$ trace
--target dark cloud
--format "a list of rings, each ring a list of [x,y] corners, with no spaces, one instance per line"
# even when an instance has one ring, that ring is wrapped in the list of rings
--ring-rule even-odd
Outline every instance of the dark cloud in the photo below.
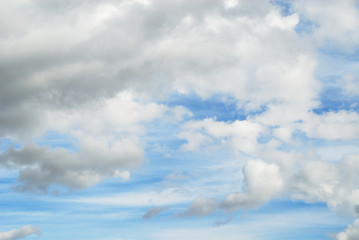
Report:
[[[213,225],[213,227],[220,227],[229,223],[232,221],[232,217],[228,217],[228,218],[222,221],[219,220],[214,222]]]

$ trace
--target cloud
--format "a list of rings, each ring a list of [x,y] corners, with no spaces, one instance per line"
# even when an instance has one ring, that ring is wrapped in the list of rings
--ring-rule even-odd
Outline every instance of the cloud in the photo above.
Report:
[[[184,131],[179,134],[178,137],[187,139],[187,143],[182,146],[182,149],[187,151],[194,150],[199,150],[202,146],[206,147],[216,145],[224,145],[232,147],[234,149],[247,153],[251,153],[255,151],[259,134],[263,133],[265,130],[260,124],[253,122],[244,120],[242,121],[237,120],[231,123],[231,122],[216,121],[211,118],[199,121],[193,121],[186,123],[183,127]],[[218,144],[213,138],[221,139],[221,142]]]
[[[348,225],[348,226],[344,231],[337,234],[336,239],[337,240],[354,240],[359,238],[359,220],[357,219],[356,219],[353,224]]]
[[[242,192],[228,194],[225,199],[219,202],[209,198],[200,198],[193,201],[182,216],[203,216],[211,214],[215,210],[235,211],[241,209],[256,208],[274,199],[287,196],[296,201],[300,200],[309,203],[326,203],[329,208],[337,213],[355,217],[359,216],[358,209],[357,200],[359,196],[358,183],[358,163],[359,159],[358,155],[351,155],[346,157],[341,161],[335,163],[331,163],[315,159],[310,155],[306,155],[309,159],[291,162],[291,158],[283,162],[273,163],[268,163],[262,160],[249,160],[243,168],[244,184]]]
[[[223,221],[216,221],[213,223],[213,227],[220,227],[229,223],[232,221],[232,217],[229,217]]]
[[[22,239],[27,237],[31,235],[40,235],[41,233],[41,229],[38,227],[33,226],[29,225],[25,225],[27,226],[24,226],[19,229],[14,229],[7,232],[1,232],[0,235],[0,240],[13,240]]]
[[[249,160],[243,170],[244,173],[245,189],[244,193],[233,193],[228,195],[222,203],[221,206],[222,208],[233,211],[242,208],[250,208],[257,207],[266,202],[277,196],[283,194],[285,187],[284,179],[281,175],[279,166],[273,163],[270,164],[260,160]]]
[[[19,23],[17,29],[2,26],[6,33],[1,36],[2,56],[0,60],[3,72],[1,98],[1,107],[6,114],[1,129],[2,134],[22,134],[35,128],[41,120],[42,113],[49,108],[77,109],[94,99],[109,98],[126,89],[134,89],[152,94],[165,93],[172,90],[183,92],[196,92],[202,96],[208,96],[219,93],[226,93],[234,95],[243,102],[250,101],[262,104],[273,99],[287,100],[297,96],[296,91],[306,92],[300,96],[304,99],[310,95],[315,84],[315,79],[303,77],[312,72],[312,67],[303,65],[303,61],[311,63],[313,59],[308,49],[294,31],[296,15],[283,17],[278,9],[265,0],[243,2],[227,10],[221,1],[199,2],[192,3],[177,1],[168,3],[160,0],[144,4],[140,1],[127,1],[117,2],[111,1],[74,3],[70,0],[48,4],[43,1],[4,3],[13,13],[12,20]],[[286,80],[289,76],[296,78],[289,82]],[[23,10],[22,4],[26,5],[27,12]],[[298,76],[290,74],[293,69]],[[36,14],[39,18],[32,18],[32,14]],[[133,28],[127,29],[129,22]],[[14,112],[14,108],[22,110]]]
[[[19,185],[15,188],[20,191],[47,192],[51,186],[58,185],[74,189],[89,187],[109,177],[120,177],[127,181],[130,176],[128,169],[140,166],[144,160],[144,151],[140,139],[146,130],[141,124],[153,120],[163,115],[168,108],[154,103],[145,103],[136,101],[130,92],[122,92],[113,98],[98,102],[85,108],[69,112],[61,110],[53,110],[42,120],[46,129],[56,131],[67,134],[74,139],[74,146],[77,150],[73,152],[60,147],[54,148],[47,146],[39,146],[32,142],[27,142],[19,149],[10,148],[0,155],[0,165],[10,168],[19,168]]]
[[[359,125],[358,121],[359,119],[359,114],[355,112],[343,111],[337,112],[331,112],[325,113],[321,115],[312,115],[308,120],[304,122],[300,128],[306,133],[308,137],[315,138],[319,138],[329,140],[350,140],[357,139],[359,135]]]
[[[185,212],[177,214],[176,216],[181,217],[186,217],[195,216],[200,217],[208,215],[214,211],[217,208],[218,204],[216,200],[208,198],[201,197],[196,199],[190,204],[190,205],[188,209]]]
[[[356,210],[357,202],[359,196],[358,183],[357,185],[359,168],[357,166],[359,159],[359,155],[348,155],[341,161],[334,163],[330,163],[322,161],[305,161],[298,164],[299,168],[297,173],[292,175],[292,177],[289,181],[291,191],[291,197],[296,200],[303,200],[307,202],[323,202],[327,203],[328,207],[341,214],[344,214],[355,217],[359,215]]]
[[[150,209],[141,217],[144,219],[151,219],[161,213],[169,209],[168,207],[154,207]]]
[[[328,43],[345,50],[353,50],[357,45],[359,34],[358,30],[359,20],[358,22],[359,13],[356,1],[352,0],[344,1],[329,0],[324,7],[321,1],[315,0],[313,1],[298,1],[294,2],[294,9],[301,15],[303,19],[314,23],[313,29],[313,35],[320,46],[324,45],[328,45]]]
[[[114,206],[131,207],[151,207],[155,205],[160,207],[177,204],[182,204],[187,202],[191,200],[191,196],[187,194],[179,192],[177,188],[171,188],[158,192],[152,191],[132,192],[128,192],[117,194],[113,194],[102,196],[95,196],[83,198],[75,198],[67,200],[70,202],[88,204],[94,204]]]
[[[61,185],[73,189],[84,188],[98,183],[106,177],[121,177],[128,181],[128,174],[122,169],[131,168],[140,165],[143,160],[143,152],[141,148],[128,141],[114,142],[110,149],[106,142],[100,141],[93,139],[88,139],[80,146],[81,152],[71,153],[64,149],[59,148],[53,149],[46,147],[40,147],[33,144],[25,146],[18,150],[11,148],[4,153],[0,155],[0,165],[11,168],[19,168],[19,178],[20,183],[15,189],[20,191],[45,192],[51,191],[51,186]]]
[[[172,173],[168,175],[165,178],[166,180],[179,181],[188,179],[188,176],[184,174],[180,173],[176,174],[177,173]]]
[[[186,93],[194,92],[204,98],[219,94],[227,94],[235,97],[239,104],[251,110],[268,103],[292,108],[282,102],[295,103],[305,111],[313,105],[312,100],[320,89],[314,76],[315,59],[308,44],[293,31],[298,22],[297,15],[282,16],[279,9],[268,1],[260,0],[246,2],[196,1],[192,2],[172,1],[113,1],[89,2],[55,1],[50,4],[42,0],[13,3],[3,2],[5,8],[11,10],[11,15],[4,13],[0,18],[8,18],[17,23],[16,29],[10,27],[5,20],[1,26],[0,46],[0,69],[2,73],[0,95],[0,137],[7,137],[22,144],[22,149],[10,150],[1,156],[1,165],[20,169],[18,190],[43,191],[56,184],[71,188],[84,188],[95,184],[108,177],[127,176],[115,171],[127,171],[128,165],[139,166],[143,160],[145,143],[141,139],[146,133],[145,124],[163,116],[169,107],[155,103],[157,99],[166,98],[171,91]],[[237,121],[230,125],[206,119],[197,129],[188,129],[179,135],[188,140],[188,144],[183,146],[182,150],[193,150],[212,140],[203,133],[203,129],[214,137],[228,137],[230,145],[234,145],[244,152],[256,151],[256,138],[261,130],[261,124],[248,121]],[[39,138],[51,130],[69,135],[78,142],[78,152],[68,153],[63,149],[55,149],[33,145],[34,139]],[[180,121],[191,116],[191,112],[179,105],[172,110],[173,121]],[[24,155],[29,153],[29,160],[25,162]],[[234,134],[230,133],[231,126],[236,129]]]
[[[238,209],[256,207],[278,197],[289,196],[294,200],[310,202],[324,202],[335,211],[358,217],[358,155],[346,156],[340,162],[328,163],[300,148],[303,143],[293,137],[297,132],[310,139],[341,142],[357,140],[359,135],[358,113],[344,110],[317,114],[312,110],[320,106],[321,91],[328,85],[316,76],[318,60],[317,49],[338,46],[340,51],[356,49],[359,38],[358,11],[355,0],[341,1],[329,0],[325,6],[321,1],[294,1],[286,15],[282,15],[280,7],[267,0],[237,1],[168,1],[164,0],[142,1],[77,1],[65,0],[1,1],[2,6],[0,10],[0,137],[19,143],[19,148],[11,147],[0,154],[0,166],[19,171],[18,183],[14,188],[19,191],[51,192],[57,189],[79,189],[92,186],[108,178],[118,177],[125,181],[130,179],[132,169],[141,166],[145,157],[147,126],[154,121],[177,123],[180,130],[177,137],[188,141],[179,148],[183,151],[214,151],[225,148],[233,150],[243,166],[244,185],[241,192],[229,193],[222,201],[201,197],[193,201],[182,216],[205,216],[218,209],[233,211]],[[234,99],[237,108],[245,113],[245,118],[229,121],[218,121],[213,115],[201,120],[183,106],[167,106],[169,95],[174,91],[183,94],[195,94],[205,99],[218,95]],[[80,202],[133,206],[149,206],[189,201],[190,197],[166,192],[159,194],[151,192],[76,200]],[[38,144],[37,139],[43,139],[49,131],[69,136],[73,149]],[[355,96],[357,90],[355,77],[347,75],[342,77],[345,92]],[[314,23],[307,34],[298,33],[296,28],[306,22]],[[165,210],[159,207],[148,210],[148,218],[152,217]],[[181,180],[182,175],[169,175],[166,179]]]

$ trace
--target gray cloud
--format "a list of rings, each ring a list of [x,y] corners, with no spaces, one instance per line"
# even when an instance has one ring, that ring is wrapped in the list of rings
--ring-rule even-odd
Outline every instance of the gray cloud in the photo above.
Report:
[[[142,219],[143,218],[144,219],[151,219],[161,213],[169,209],[169,207],[154,207],[150,209],[143,215]]]
[[[213,223],[213,227],[220,227],[229,223],[232,221],[232,217],[231,216],[226,219],[222,221],[218,220]]]
[[[0,154],[0,165],[10,168],[20,168],[18,180],[21,182],[14,188],[19,191],[48,192],[51,186],[61,185],[73,189],[83,188],[94,185],[107,177],[120,177],[127,180],[130,174],[122,169],[131,168],[140,165],[143,159],[143,152],[141,148],[131,143],[124,142],[114,145],[110,150],[105,143],[91,140],[82,146],[80,152],[72,153],[60,148],[54,149],[47,147],[40,147],[34,144],[26,145],[17,151],[11,147],[4,154]]]
[[[40,235],[41,233],[41,229],[38,227],[33,226],[29,225],[26,225],[19,229],[14,229],[7,232],[0,232],[0,240],[16,240],[25,238],[31,235]]]
[[[181,217],[186,217],[195,216],[200,217],[205,216],[211,214],[218,206],[218,202],[214,199],[201,197],[196,199],[195,199],[190,205],[188,209],[185,212],[177,214],[176,216]]]
[[[50,4],[45,1],[36,1],[26,2],[26,11],[20,3],[3,3],[5,8],[11,9],[13,22],[19,22],[16,29],[4,25],[0,26],[5,34],[0,37],[1,43],[0,71],[2,72],[0,96],[0,107],[7,119],[1,119],[1,135],[20,133],[27,129],[32,129],[41,122],[41,115],[50,108],[78,109],[82,104],[94,101],[99,98],[113,97],[120,91],[130,88],[152,92],[181,88],[195,91],[202,95],[212,94],[218,91],[231,93],[244,100],[255,98],[260,101],[261,93],[269,94],[268,89],[260,89],[256,92],[247,83],[245,69],[250,62],[245,60],[261,58],[261,63],[254,61],[261,68],[278,58],[279,63],[298,57],[299,51],[293,53],[293,49],[297,49],[299,40],[291,31],[283,31],[270,25],[267,21],[267,15],[276,9],[267,0],[258,0],[242,3],[239,8],[227,9],[221,1],[197,1],[193,2],[171,1],[152,1],[147,5],[137,1],[82,1],[78,4],[71,1],[56,1]],[[264,20],[263,27],[269,30],[269,36],[258,36],[248,28],[257,17]],[[248,43],[241,38],[245,35],[249,35],[258,41],[257,47],[264,50],[260,54],[243,52]],[[268,41],[284,41],[276,35],[278,31],[292,40],[271,51],[273,47]],[[216,82],[224,78],[228,78],[228,85],[223,85],[223,89],[213,88]],[[280,96],[282,91],[272,93],[271,97]],[[279,52],[286,51],[286,47],[291,48],[287,55]],[[296,47],[286,46],[292,42]],[[247,17],[249,21],[244,21],[242,17]],[[161,90],[159,83],[166,88]],[[276,84],[282,85],[281,82],[272,82]],[[38,109],[32,112],[28,109]]]

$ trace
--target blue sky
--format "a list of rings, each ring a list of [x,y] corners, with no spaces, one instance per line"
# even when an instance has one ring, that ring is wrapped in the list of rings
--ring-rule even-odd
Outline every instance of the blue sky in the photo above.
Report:
[[[51,240],[64,239],[108,240],[215,239],[228,240],[321,239],[350,240],[359,239],[359,54],[359,6],[355,0],[340,1],[298,0],[210,0],[206,1],[124,0],[83,1],[57,0],[0,1],[0,121],[0,240],[35,239]]]

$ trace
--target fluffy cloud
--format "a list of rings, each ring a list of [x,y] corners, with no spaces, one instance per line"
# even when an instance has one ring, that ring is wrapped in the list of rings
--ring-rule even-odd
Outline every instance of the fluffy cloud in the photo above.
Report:
[[[357,167],[359,160],[359,156],[357,155],[346,156],[342,161],[335,163],[331,163],[320,161],[305,161],[299,164],[300,167],[297,172],[289,182],[292,191],[291,196],[294,199],[298,199],[310,202],[323,202],[327,203],[328,207],[342,214],[345,214],[351,216],[358,216],[357,205],[358,207],[357,200],[359,196],[359,191],[358,178],[359,168]]]
[[[127,1],[117,2],[111,1],[74,3],[70,1],[55,1],[51,4],[41,1],[10,3],[4,2],[6,8],[11,9],[13,13],[11,18],[19,23],[15,29],[3,25],[4,33],[1,37],[1,61],[3,68],[1,99],[1,107],[4,114],[0,131],[5,135],[19,133],[36,127],[41,120],[42,110],[51,107],[77,109],[83,104],[98,98],[112,97],[123,89],[132,88],[158,93],[173,89],[184,92],[195,91],[202,96],[209,96],[220,92],[232,94],[244,102],[251,101],[255,105],[262,104],[275,99],[279,101],[291,101],[299,96],[296,92],[301,90],[300,100],[304,100],[313,95],[312,89],[316,84],[314,79],[310,77],[313,59],[308,48],[293,30],[298,21],[296,16],[283,17],[278,8],[263,0],[243,2],[226,9],[221,1],[200,2],[180,2],[151,1],[147,5],[140,1]],[[23,13],[23,4],[28,10]]]
[[[68,134],[75,139],[74,144],[77,149],[73,152],[63,148],[53,148],[45,146],[39,146],[30,142],[25,144],[19,149],[10,148],[4,153],[0,154],[0,165],[10,168],[18,168],[20,185],[15,188],[22,191],[48,191],[52,185],[59,185],[68,187],[72,189],[88,187],[97,183],[107,177],[120,177],[125,180],[129,179],[129,173],[126,169],[140,166],[144,159],[144,152],[139,138],[145,130],[141,123],[147,122],[159,117],[166,111],[166,107],[152,103],[142,103],[134,99],[132,94],[123,92],[110,99],[105,100],[75,111],[51,110],[43,119],[44,129],[48,131],[53,130]]]
[[[220,139],[219,145],[231,146],[234,149],[247,153],[252,153],[256,150],[257,142],[257,137],[266,130],[261,125],[250,121],[241,121],[237,120],[231,123],[219,121],[215,121],[214,119],[206,119],[201,121],[194,121],[186,123],[183,127],[184,130],[178,136],[187,140],[187,143],[182,146],[182,149],[187,151],[192,150],[198,150],[203,146],[210,145],[212,148],[215,143],[218,148],[218,142],[213,139]]]
[[[337,47],[340,47],[345,50],[352,50],[357,46],[359,35],[358,27],[359,25],[359,12],[357,6],[357,2],[354,0],[337,1],[333,0],[327,1],[327,5],[323,6],[322,2],[318,0],[312,1],[295,1],[294,5],[294,9],[301,14],[304,20],[313,22],[313,35],[318,41],[319,45],[333,44]]]
[[[124,141],[113,143],[110,148],[105,141],[97,141],[93,139],[89,139],[82,143],[80,152],[71,153],[64,149],[59,148],[53,149],[46,147],[40,147],[33,144],[27,145],[18,150],[11,148],[5,153],[0,155],[0,164],[9,168],[20,168],[18,179],[21,183],[15,188],[20,191],[28,191],[37,192],[37,191],[48,192],[50,185],[59,185],[68,187],[72,189],[83,188],[96,184],[106,177],[120,177],[126,180],[129,178],[129,172],[123,169],[129,168],[140,165],[143,160],[143,150],[139,147],[130,142]]]
[[[22,239],[27,237],[31,235],[40,235],[41,233],[41,229],[38,227],[33,226],[29,225],[26,225],[19,229],[14,229],[7,232],[0,232],[0,240],[13,240]]]
[[[356,219],[353,224],[349,225],[344,231],[338,234],[337,233],[336,240],[354,240],[359,238],[359,220],[357,219]]]
[[[180,149],[187,151],[228,147],[255,160],[248,161],[243,169],[244,183],[243,193],[230,193],[222,202],[209,198],[197,198],[183,215],[204,216],[219,208],[231,210],[258,206],[273,198],[288,194],[294,199],[310,202],[326,202],[332,210],[358,216],[357,156],[347,156],[339,163],[326,163],[312,155],[280,151],[279,146],[293,143],[293,133],[300,131],[310,138],[342,141],[357,140],[359,135],[358,113],[343,111],[315,114],[312,110],[321,105],[319,101],[322,84],[315,76],[317,57],[313,49],[333,44],[347,50],[355,49],[359,38],[358,11],[355,0],[339,1],[330,0],[324,6],[321,1],[294,1],[292,8],[285,17],[279,7],[266,0],[238,1],[234,0],[218,1],[168,1],[164,0],[144,1],[81,1],[59,0],[10,1],[0,0],[2,7],[0,11],[0,138],[6,137],[21,144],[20,148],[11,147],[0,155],[0,166],[19,170],[19,183],[15,188],[22,191],[47,192],[58,186],[75,189],[91,186],[107,178],[116,177],[129,180],[131,168],[141,165],[144,159],[146,124],[157,119],[163,120],[169,110],[171,120],[180,122],[192,114],[180,105],[172,109],[155,101],[166,99],[171,91],[183,93],[195,93],[205,99],[215,95],[223,95],[235,98],[237,106],[248,114],[246,119],[229,122],[216,121],[214,117],[185,123],[177,137],[188,140]],[[41,146],[35,141],[50,132],[58,132],[74,140],[74,152],[60,147]],[[355,78],[348,76],[343,78],[345,92],[356,95]],[[295,27],[308,21],[313,23],[312,33],[298,34]],[[144,217],[149,218],[161,212],[162,208],[153,208]],[[269,140],[260,142],[263,136]]]
[[[221,208],[233,211],[242,208],[248,208],[257,207],[275,197],[283,194],[285,185],[283,177],[281,175],[279,166],[273,163],[270,164],[259,160],[250,160],[246,165],[243,171],[245,180],[245,185],[243,193],[235,193],[229,194],[221,204]]]
[[[306,121],[301,124],[299,128],[305,132],[308,137],[325,139],[328,140],[351,140],[358,139],[359,133],[359,114],[355,112],[339,111],[341,112],[331,112],[325,113],[321,115],[311,115]]]
[[[351,155],[336,163],[329,163],[321,160],[309,159],[298,161],[294,164],[270,163],[260,160],[252,160],[248,161],[243,169],[244,180],[244,184],[242,192],[229,194],[223,201],[219,202],[212,199],[201,198],[194,201],[185,213],[193,213],[190,215],[201,216],[211,214],[215,209],[221,209],[233,211],[240,209],[255,208],[273,199],[288,195],[294,200],[298,200],[312,203],[323,202],[327,204],[329,208],[339,213],[355,217],[359,215],[359,206],[357,202],[359,197],[359,173],[359,156],[355,155]]]
[[[244,108],[255,109],[267,103],[289,110],[293,103],[305,111],[313,105],[312,99],[320,89],[313,75],[315,62],[307,43],[297,35],[294,29],[299,20],[297,15],[282,16],[278,7],[265,0],[236,2],[204,1],[110,1],[92,2],[54,1],[50,3],[40,0],[11,3],[3,1],[4,8],[11,10],[11,16],[5,13],[0,17],[17,23],[17,28],[11,28],[7,21],[1,21],[0,52],[0,69],[2,73],[0,95],[0,137],[10,137],[24,145],[21,149],[9,151],[1,156],[2,166],[20,167],[21,189],[46,189],[54,183],[71,187],[85,187],[96,183],[105,177],[124,176],[121,172],[129,161],[138,166],[143,158],[141,137],[145,132],[144,123],[164,115],[165,107],[151,102],[153,94],[162,99],[170,91],[175,90],[184,93],[193,91],[203,97],[220,93],[233,95]],[[236,146],[243,152],[255,152],[255,139],[261,130],[260,124],[244,121],[237,121],[230,126],[207,119],[200,127],[214,137],[226,135],[230,144]],[[35,146],[30,142],[49,131],[65,133],[76,139],[79,152],[69,154],[63,150]],[[189,150],[199,147],[208,137],[197,131],[182,133],[182,137],[189,139],[189,143],[182,149]],[[179,120],[191,114],[178,106],[173,112],[173,117]],[[23,155],[29,152],[32,159],[24,165]],[[236,129],[234,134],[230,133],[231,126]],[[109,156],[110,162],[101,160]],[[88,175],[95,176],[90,182]],[[114,166],[121,173],[115,173]]]

